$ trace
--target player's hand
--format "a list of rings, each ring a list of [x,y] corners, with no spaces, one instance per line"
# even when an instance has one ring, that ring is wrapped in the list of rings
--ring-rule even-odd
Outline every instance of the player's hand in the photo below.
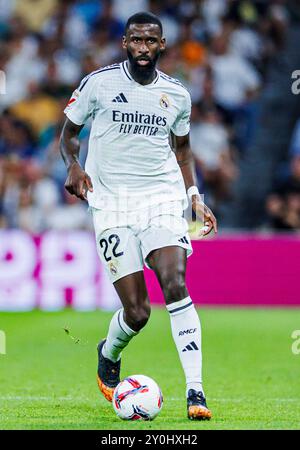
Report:
[[[66,190],[72,195],[76,196],[82,200],[87,200],[87,191],[93,192],[93,186],[91,180],[89,176],[81,167],[79,163],[75,162],[68,168],[68,176],[64,185]]]
[[[204,225],[203,230],[202,228],[201,236],[205,236],[209,234],[213,229],[216,234],[217,232],[217,221],[214,215],[211,210],[207,207],[201,199],[201,197],[197,195],[193,195],[192,198],[192,208],[196,215],[196,217],[203,221]]]

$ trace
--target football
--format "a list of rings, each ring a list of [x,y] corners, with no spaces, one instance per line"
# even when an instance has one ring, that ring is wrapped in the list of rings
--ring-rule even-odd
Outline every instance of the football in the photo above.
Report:
[[[124,420],[152,420],[160,413],[163,403],[163,397],[160,388],[154,380],[144,375],[133,375],[126,378],[119,383],[115,389],[112,403],[115,411],[118,417]]]

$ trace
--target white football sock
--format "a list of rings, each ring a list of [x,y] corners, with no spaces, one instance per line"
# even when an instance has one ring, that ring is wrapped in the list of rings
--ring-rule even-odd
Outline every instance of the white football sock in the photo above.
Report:
[[[178,351],[181,363],[185,374],[187,387],[186,392],[190,389],[203,392],[202,383],[202,362],[201,339],[201,324],[197,313],[190,297],[186,297],[185,299],[166,305],[170,315],[172,334]]]
[[[131,329],[125,322],[123,316],[124,309],[122,308],[115,313],[110,323],[108,333],[105,344],[102,349],[102,353],[104,357],[109,359],[114,362],[118,361],[120,359],[120,355],[122,351],[128,344],[134,335],[139,334]]]

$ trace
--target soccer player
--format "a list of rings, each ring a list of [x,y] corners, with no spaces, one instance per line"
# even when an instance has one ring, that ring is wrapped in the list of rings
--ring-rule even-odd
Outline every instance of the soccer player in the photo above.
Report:
[[[202,201],[197,188],[189,139],[191,101],[189,93],[181,83],[156,69],[158,58],[165,48],[161,21],[153,14],[142,12],[134,15],[128,19],[123,40],[123,47],[127,52],[127,60],[95,71],[85,77],[71,98],[65,110],[66,118],[61,137],[61,152],[66,165],[68,174],[65,186],[68,192],[82,199],[87,199],[93,216],[98,253],[121,300],[123,307],[115,313],[110,323],[106,339],[98,344],[98,386],[106,398],[111,402],[114,389],[120,380],[121,352],[146,324],[151,313],[144,277],[143,269],[144,263],[155,272],[164,294],[167,309],[170,315],[172,333],[186,378],[187,415],[189,419],[211,419],[211,412],[207,406],[202,384],[201,328],[199,318],[185,284],[186,259],[192,252],[187,222],[182,215],[190,200],[195,214],[203,220],[206,226],[203,234],[207,234],[213,229],[217,233],[217,224],[213,213]],[[79,164],[79,133],[89,117],[93,118],[85,170]],[[174,152],[169,143],[170,134],[173,138]]]

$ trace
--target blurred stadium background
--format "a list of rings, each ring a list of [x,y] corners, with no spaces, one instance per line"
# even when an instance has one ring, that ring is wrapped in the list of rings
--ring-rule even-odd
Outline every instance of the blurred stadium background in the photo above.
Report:
[[[63,185],[67,173],[59,152],[58,141],[64,119],[63,110],[72,92],[87,73],[125,58],[120,45],[126,19],[138,10],[150,10],[162,19],[168,46],[158,65],[162,71],[181,80],[190,90],[193,102],[191,137],[199,185],[207,203],[217,215],[220,230],[218,238],[194,243],[195,252],[190,261],[189,285],[194,299],[203,304],[271,304],[291,305],[300,304],[300,297],[296,288],[299,275],[300,185],[300,98],[292,93],[292,72],[300,67],[300,3],[295,0],[250,1],[244,0],[129,0],[0,0],[0,69],[6,75],[6,91],[0,98],[0,310],[27,310],[39,306],[44,309],[59,309],[72,303],[79,309],[112,308],[119,302],[97,261],[90,217],[85,204],[65,192]],[[153,302],[162,300],[151,274],[146,274]],[[81,133],[82,143],[81,157],[83,162],[86,154],[89,130],[88,124]],[[204,282],[198,283],[197,276],[200,272]]]

